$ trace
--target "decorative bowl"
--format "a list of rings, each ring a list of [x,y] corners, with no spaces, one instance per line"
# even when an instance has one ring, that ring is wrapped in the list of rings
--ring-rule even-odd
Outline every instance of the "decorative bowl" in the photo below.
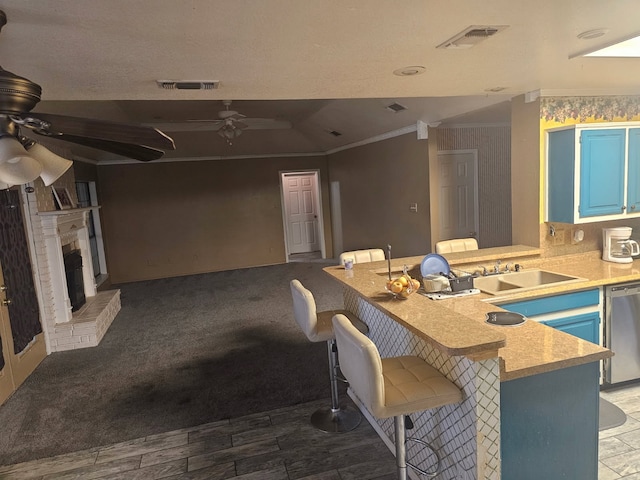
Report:
[[[386,281],[385,290],[390,293],[396,298],[401,299],[405,299],[420,288],[420,282],[409,275],[406,270],[406,265],[403,271],[404,273],[400,277]]]

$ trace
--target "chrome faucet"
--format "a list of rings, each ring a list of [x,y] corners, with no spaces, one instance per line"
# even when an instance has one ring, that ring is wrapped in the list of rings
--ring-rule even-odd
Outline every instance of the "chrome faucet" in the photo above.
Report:
[[[494,268],[494,273],[500,273],[500,269],[501,261],[499,260],[497,260],[495,265]]]
[[[511,265],[512,265],[511,263],[507,263],[505,267],[504,272],[507,273],[511,272]]]

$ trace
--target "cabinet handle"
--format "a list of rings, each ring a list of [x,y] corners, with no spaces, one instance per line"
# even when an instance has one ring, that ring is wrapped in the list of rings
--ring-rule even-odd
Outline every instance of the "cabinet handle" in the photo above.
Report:
[[[630,211],[631,209],[632,211],[636,209],[636,207],[637,206],[633,205],[630,207]]]
[[[621,212],[622,210],[623,212],[626,210],[626,206],[623,205],[621,208]]]
[[[2,303],[3,306],[8,306],[12,304],[12,300],[8,299],[3,299],[1,303]]]
[[[6,285],[0,285],[0,292],[4,292],[8,290],[6,289],[8,289]]]

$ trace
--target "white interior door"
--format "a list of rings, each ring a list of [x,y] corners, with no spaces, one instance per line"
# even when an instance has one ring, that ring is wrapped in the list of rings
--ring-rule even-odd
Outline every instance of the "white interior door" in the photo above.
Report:
[[[318,222],[318,195],[317,172],[308,173],[287,173],[282,175],[283,194],[288,252],[289,254],[313,252],[320,250]]]
[[[478,239],[478,223],[477,154],[477,150],[461,150],[457,151],[444,151],[438,152],[439,197],[440,240],[471,237]]]

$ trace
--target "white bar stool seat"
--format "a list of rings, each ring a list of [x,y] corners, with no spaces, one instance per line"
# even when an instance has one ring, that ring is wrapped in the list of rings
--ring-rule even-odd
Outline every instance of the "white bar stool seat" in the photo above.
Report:
[[[440,465],[440,457],[437,451],[423,440],[414,438],[407,439],[416,442],[432,450],[438,461],[433,471],[426,471],[406,462],[406,447],[405,416],[413,413],[460,402],[462,398],[462,391],[437,370],[418,357],[414,356],[393,357],[381,359],[378,349],[370,339],[358,331],[345,316],[338,314],[333,317],[333,327],[343,366],[342,370],[352,389],[356,395],[373,415],[379,418],[387,418],[394,417],[396,457],[399,480],[407,480],[407,465],[431,479],[439,473]]]
[[[460,252],[478,250],[478,244],[475,238],[469,237],[471,238],[466,238],[446,240],[441,241],[436,243],[436,253],[441,254]]]
[[[338,352],[335,341],[335,336],[333,330],[332,319],[335,314],[340,314],[355,328],[364,334],[368,332],[368,327],[356,316],[345,310],[334,310],[317,312],[314,298],[311,292],[303,286],[299,280],[295,279],[290,282],[293,301],[294,317],[299,326],[311,342],[327,342],[331,387],[331,406],[318,409],[311,417],[311,424],[318,429],[330,433],[341,433],[353,430],[359,425],[362,417],[359,411],[349,406],[340,407],[339,403],[337,383],[339,378],[337,374],[338,368]]]
[[[371,262],[385,260],[385,254],[382,249],[376,248],[378,249],[367,249],[350,251],[346,251],[340,254],[339,259],[339,264],[344,266],[346,259],[351,259],[354,264]]]

